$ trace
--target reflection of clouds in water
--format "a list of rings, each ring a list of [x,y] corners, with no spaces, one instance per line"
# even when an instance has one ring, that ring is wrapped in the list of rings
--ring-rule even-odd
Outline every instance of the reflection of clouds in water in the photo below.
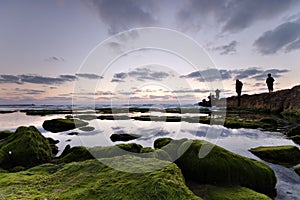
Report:
[[[147,140],[152,139],[156,137],[163,137],[171,134],[169,133],[171,132],[164,130],[158,130],[160,131],[154,130],[156,131],[152,131],[145,135],[144,135],[140,138],[138,139],[141,140]]]
[[[81,136],[88,136],[100,134],[104,132],[105,131],[99,130],[94,130],[96,131],[84,132],[83,131],[79,132],[80,137]]]

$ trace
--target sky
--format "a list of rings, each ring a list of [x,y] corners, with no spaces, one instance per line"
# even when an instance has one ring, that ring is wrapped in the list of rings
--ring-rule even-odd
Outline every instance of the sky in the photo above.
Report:
[[[275,90],[287,89],[299,84],[300,26],[300,0],[294,0],[159,0],[53,0],[49,1],[31,0],[0,0],[0,104],[70,104],[75,101],[100,103],[195,103],[205,98],[218,87],[221,91],[220,97],[227,97],[235,95],[235,80],[239,79],[244,83],[242,94],[250,94],[267,92],[265,81],[269,72],[275,79]],[[181,56],[161,49],[146,48],[124,53],[120,56],[114,58],[109,66],[100,66],[104,59],[121,52],[120,45],[127,38],[119,36],[119,42],[112,42],[109,49],[95,59],[93,67],[85,68],[86,63],[97,49],[106,41],[132,29],[140,30],[149,27],[177,32],[196,43],[203,50],[192,53],[211,61],[195,67]],[[185,46],[186,42],[180,39],[172,41],[172,37],[158,38],[157,44],[170,40],[174,44]],[[132,35],[132,45],[140,37],[145,40],[141,35]],[[218,83],[212,87],[204,77],[209,78],[209,82]]]

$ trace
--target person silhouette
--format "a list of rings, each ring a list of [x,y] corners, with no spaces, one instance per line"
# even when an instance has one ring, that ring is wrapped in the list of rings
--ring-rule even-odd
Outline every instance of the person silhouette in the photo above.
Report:
[[[270,94],[274,89],[273,88],[273,84],[275,80],[274,79],[271,75],[271,73],[269,73],[267,78],[266,81],[269,92]]]
[[[236,92],[238,95],[238,106],[240,106],[241,102],[241,95],[243,84],[238,78],[236,81],[236,87],[235,85],[236,91]]]
[[[216,92],[215,90],[216,96],[217,101],[220,97],[221,90],[217,89]]]

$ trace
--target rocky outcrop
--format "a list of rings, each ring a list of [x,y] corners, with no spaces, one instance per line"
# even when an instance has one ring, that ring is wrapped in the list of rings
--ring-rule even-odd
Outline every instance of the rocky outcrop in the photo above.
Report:
[[[12,170],[15,167],[23,167],[28,168],[40,164],[48,162],[52,159],[52,150],[48,140],[33,126],[27,127],[22,126],[17,129],[15,133],[13,133],[3,141],[0,145],[0,168]]]
[[[241,104],[240,108],[243,109],[260,109],[273,111],[275,112],[279,112],[285,110],[291,110],[300,109],[300,85],[296,86],[291,89],[282,90],[270,93],[265,93],[250,95],[246,95],[246,94],[241,96]],[[238,105],[238,100],[237,96],[235,96],[227,98],[227,108],[238,108],[237,103]]]

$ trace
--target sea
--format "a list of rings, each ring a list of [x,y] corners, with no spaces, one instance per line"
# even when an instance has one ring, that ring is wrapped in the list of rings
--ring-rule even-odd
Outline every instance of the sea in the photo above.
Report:
[[[281,200],[289,199],[294,200],[300,199],[300,178],[293,169],[270,163],[263,161],[248,151],[253,148],[260,146],[269,146],[290,145],[299,146],[280,132],[265,131],[260,129],[247,129],[243,128],[237,129],[231,129],[220,125],[183,122],[147,121],[139,121],[131,119],[123,120],[100,120],[98,119],[87,121],[91,127],[95,128],[93,131],[87,132],[77,129],[58,133],[52,133],[43,129],[43,122],[46,120],[66,117],[66,114],[56,114],[43,116],[33,115],[28,115],[22,110],[63,110],[84,109],[89,110],[105,108],[150,108],[149,113],[142,113],[136,112],[132,113],[128,113],[128,116],[139,116],[143,115],[160,116],[182,116],[186,117],[201,116],[206,116],[206,114],[200,113],[165,113],[163,109],[170,108],[179,108],[196,109],[203,108],[196,105],[188,104],[184,105],[172,104],[126,104],[114,105],[106,104],[84,105],[48,105],[26,104],[21,104],[17,105],[0,105],[0,130],[7,130],[14,131],[20,126],[35,126],[46,137],[50,137],[61,142],[57,144],[60,151],[58,155],[62,152],[66,145],[94,147],[97,146],[109,146],[125,142],[112,142],[109,137],[115,133],[121,134],[126,133],[140,135],[141,137],[126,143],[138,143],[145,147],[153,147],[153,143],[155,139],[163,137],[170,137],[176,139],[180,139],[184,138],[193,139],[205,140],[222,147],[237,154],[258,160],[267,164],[273,169],[277,177],[277,195],[276,199]],[[77,134],[70,135],[72,132]]]

